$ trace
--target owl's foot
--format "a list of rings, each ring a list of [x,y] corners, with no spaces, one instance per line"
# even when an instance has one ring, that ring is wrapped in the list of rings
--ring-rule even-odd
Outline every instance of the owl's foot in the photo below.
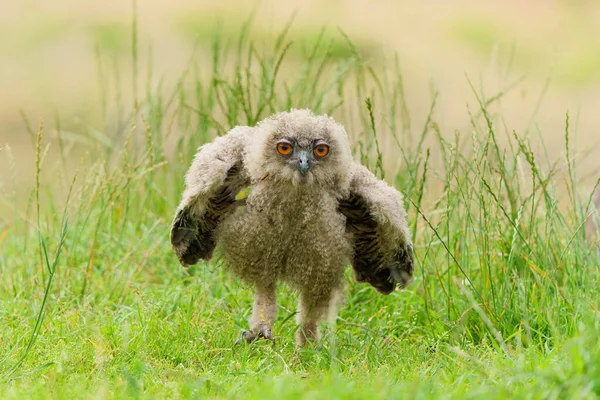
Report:
[[[247,343],[251,343],[255,341],[260,338],[263,338],[272,341],[275,345],[275,338],[271,328],[265,325],[262,325],[257,328],[253,330],[247,330],[242,333],[242,339],[246,341]]]

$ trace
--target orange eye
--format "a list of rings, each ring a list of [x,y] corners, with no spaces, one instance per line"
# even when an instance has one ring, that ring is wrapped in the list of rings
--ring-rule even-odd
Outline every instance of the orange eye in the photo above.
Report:
[[[289,143],[285,142],[281,142],[277,144],[277,150],[280,154],[285,155],[289,155],[292,151],[292,145]]]
[[[314,147],[314,152],[318,157],[322,157],[326,156],[329,152],[329,146],[325,144],[318,144],[318,145]]]

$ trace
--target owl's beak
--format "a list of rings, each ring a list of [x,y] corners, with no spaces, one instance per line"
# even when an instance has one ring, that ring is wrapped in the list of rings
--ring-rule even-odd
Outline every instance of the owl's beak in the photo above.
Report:
[[[309,153],[305,151],[300,151],[298,154],[298,170],[304,175],[308,172],[311,166],[311,162],[310,160]]]

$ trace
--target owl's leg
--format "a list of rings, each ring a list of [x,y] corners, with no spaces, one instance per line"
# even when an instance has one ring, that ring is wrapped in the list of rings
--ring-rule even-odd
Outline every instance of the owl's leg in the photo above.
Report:
[[[260,337],[274,341],[274,336],[272,329],[277,312],[275,284],[263,286],[257,286],[254,300],[252,316],[250,317],[249,322],[250,330],[244,331],[242,337],[249,343]]]
[[[331,290],[319,293],[314,293],[309,290],[301,292],[298,307],[297,322],[300,326],[297,332],[297,344],[300,346],[304,345],[309,341],[318,341],[320,336],[319,331],[319,323],[328,316],[328,313],[335,312],[338,291],[335,289],[329,289]]]

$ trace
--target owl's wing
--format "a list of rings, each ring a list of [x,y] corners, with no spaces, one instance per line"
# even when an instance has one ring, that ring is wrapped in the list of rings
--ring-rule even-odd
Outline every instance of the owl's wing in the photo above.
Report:
[[[233,129],[227,134],[199,148],[194,160],[185,177],[186,188],[172,224],[170,238],[173,249],[182,265],[187,266],[195,264],[201,259],[210,260],[215,246],[214,232],[226,215],[233,210],[240,201],[236,201],[236,196],[241,190],[249,185],[249,180],[244,165],[244,157],[245,149],[253,136],[254,128],[241,126]]]
[[[413,274],[413,248],[406,220],[406,212],[403,205],[401,194],[396,190],[377,178],[365,167],[359,164],[353,164],[351,172],[350,194],[339,202],[339,211],[347,217],[347,230],[350,234],[353,251],[353,256],[351,260],[356,280],[360,282],[366,282],[370,284],[383,294],[389,294],[394,290],[397,284],[403,289],[409,282]]]

